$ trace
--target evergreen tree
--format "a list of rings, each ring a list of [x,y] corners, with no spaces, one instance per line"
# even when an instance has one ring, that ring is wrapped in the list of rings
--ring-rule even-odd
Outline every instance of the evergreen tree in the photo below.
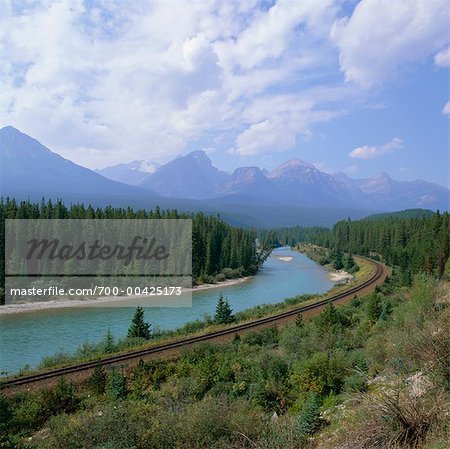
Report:
[[[98,395],[104,393],[106,388],[107,378],[106,370],[101,364],[95,367],[93,372],[89,378],[89,384],[93,392]]]
[[[354,259],[351,253],[349,253],[347,257],[345,259],[345,264],[344,266],[345,270],[350,271],[354,268],[356,264]]]
[[[336,270],[340,270],[344,268],[344,263],[342,250],[339,248],[335,248],[331,255],[331,259],[333,267]]]
[[[336,326],[341,324],[341,314],[331,300],[324,308],[321,314],[317,317],[317,322],[319,329],[324,332],[328,331],[332,331]]]
[[[297,418],[297,429],[303,439],[317,431],[320,426],[321,421],[320,414],[320,403],[319,399],[317,395],[313,393],[303,404],[299,414]]]
[[[116,347],[114,337],[110,329],[109,328],[103,339],[103,351],[106,353],[111,353],[115,351]]]
[[[120,373],[113,369],[109,374],[106,384],[106,391],[108,395],[112,400],[116,400],[124,398],[126,391],[126,380],[124,376]]]
[[[382,306],[379,299],[377,294],[374,291],[369,297],[367,305],[367,316],[370,322],[373,323],[377,322],[382,312]]]
[[[235,321],[234,315],[232,314],[232,310],[227,299],[224,299],[223,295],[224,294],[220,293],[214,317],[214,322],[218,324],[227,324],[231,323]]]
[[[144,321],[144,309],[138,305],[134,314],[130,327],[129,326],[127,337],[130,338],[139,338],[150,339],[151,335],[150,324]]]

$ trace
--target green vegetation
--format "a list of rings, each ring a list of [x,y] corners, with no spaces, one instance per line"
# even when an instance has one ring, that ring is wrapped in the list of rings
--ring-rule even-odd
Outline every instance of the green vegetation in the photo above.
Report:
[[[288,244],[292,246],[302,243],[307,243],[331,249],[335,257],[340,252],[369,256],[376,259],[381,259],[391,266],[398,268],[404,277],[406,283],[410,284],[413,274],[423,271],[441,278],[448,269],[447,263],[450,252],[450,216],[448,212],[442,214],[438,211],[431,216],[427,213],[420,218],[409,218],[412,213],[406,212],[399,214],[386,214],[375,215],[370,218],[357,221],[345,220],[337,222],[332,229],[322,228],[307,228],[297,227],[260,232],[260,238],[275,245],[280,244]],[[306,254],[322,264],[330,263],[327,251],[323,250],[322,259],[317,256],[317,249]]]
[[[60,201],[54,203],[50,201],[38,204],[27,201],[17,202],[13,199],[2,199],[0,201],[0,304],[4,303],[5,260],[4,231],[5,219],[152,219],[169,219],[188,218],[192,219],[192,273],[194,283],[212,283],[242,276],[254,274],[264,261],[270,252],[270,248],[256,248],[256,234],[254,230],[233,227],[223,222],[220,218],[199,213],[194,214],[180,213],[175,210],[161,211],[158,207],[153,211],[137,210],[108,207],[102,209],[80,204],[75,204],[68,207]]]
[[[450,252],[449,239],[449,230],[450,218],[449,213],[440,214],[438,211],[433,217],[417,219],[390,218],[377,220],[341,221],[334,226],[332,232],[334,245],[344,251],[354,253],[373,256],[380,255],[389,265],[399,267],[405,275],[410,278],[412,274],[424,271],[442,278]]]
[[[343,307],[327,306],[323,313],[310,320],[299,320],[283,328],[272,328],[242,334],[231,343],[201,344],[183,351],[180,358],[142,362],[135,368],[124,371],[97,369],[78,391],[69,381],[61,380],[56,389],[19,393],[11,397],[0,396],[0,413],[3,423],[1,444],[5,447],[53,448],[225,448],[229,447],[292,448],[381,447],[439,447],[448,437],[446,412],[449,404],[450,373],[448,362],[450,311],[448,304],[449,284],[425,275],[416,275],[412,287],[402,287],[402,278],[394,273],[385,285],[367,298],[356,298]]]
[[[344,306],[327,305],[321,314],[308,319],[299,316],[289,325],[239,334],[232,342],[200,344],[184,350],[178,358],[142,361],[136,367],[110,370],[98,367],[85,383],[77,388],[63,378],[54,389],[18,393],[10,397],[0,395],[0,447],[42,448],[107,448],[122,449],[193,448],[328,449],[351,447],[356,449],[383,448],[446,448],[449,438],[450,372],[449,355],[450,341],[449,225],[449,215],[437,213],[430,218],[389,218],[338,222],[332,230],[317,229],[303,233],[307,244],[299,245],[322,263],[352,269],[359,264],[355,279],[367,275],[368,264],[353,254],[365,254],[383,259],[395,267],[384,285],[365,297],[356,297]],[[234,315],[222,296],[218,301],[216,317],[192,323],[169,335],[217,328]],[[235,314],[236,321],[245,321],[312,299],[300,296],[279,305],[260,306]],[[107,334],[100,348],[120,349],[120,345],[135,344],[134,338],[116,342]],[[265,241],[279,239],[274,231]]]
[[[406,210],[391,212],[382,213],[374,214],[368,216],[363,219],[368,220],[376,219],[376,220],[388,218],[401,218],[405,219],[424,218],[429,218],[433,217],[434,213],[432,210],[426,209],[406,209]]]
[[[138,306],[132,319],[132,322],[128,330],[127,337],[130,338],[142,338],[146,340],[150,340],[151,336],[150,324],[144,321],[144,310],[142,307]]]
[[[214,322],[218,324],[229,324],[234,322],[235,318],[233,315],[231,307],[227,299],[224,299],[223,295],[224,294],[220,293],[214,316]]]

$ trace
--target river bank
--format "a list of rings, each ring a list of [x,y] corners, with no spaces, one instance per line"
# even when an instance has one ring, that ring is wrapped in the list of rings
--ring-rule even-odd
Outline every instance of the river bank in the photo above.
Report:
[[[105,296],[105,297],[94,299],[69,299],[44,301],[0,306],[0,316],[13,314],[28,313],[36,311],[41,311],[66,308],[85,307],[114,304],[133,299],[139,298],[139,296]],[[212,289],[232,286],[246,282],[253,278],[253,276],[247,276],[233,279],[229,279],[215,283],[201,284],[185,290],[193,292],[208,290]]]
[[[343,269],[338,270],[334,269],[329,260],[330,256],[330,252],[328,248],[321,247],[313,244],[304,243],[300,243],[291,249],[299,252],[305,254],[309,258],[322,266],[328,270],[328,277],[330,281],[338,283],[348,283],[354,281],[354,276]]]

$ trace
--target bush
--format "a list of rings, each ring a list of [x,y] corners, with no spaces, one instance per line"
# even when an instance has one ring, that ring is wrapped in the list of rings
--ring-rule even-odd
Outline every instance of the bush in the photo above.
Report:
[[[352,427],[345,439],[352,442],[352,447],[362,449],[375,447],[392,448],[417,448],[422,447],[428,436],[444,427],[447,419],[448,403],[442,390],[429,391],[420,395],[415,394],[408,388],[401,387],[379,392],[375,394],[364,394],[357,410],[356,422],[353,422]]]
[[[114,401],[120,399],[124,399],[126,392],[126,380],[123,374],[119,373],[114,369],[109,372],[107,379],[106,386],[106,392],[109,398]]]
[[[241,340],[243,344],[253,345],[266,346],[272,347],[277,345],[279,336],[278,329],[274,326],[258,331],[249,331],[242,335]]]
[[[344,353],[334,353],[330,355],[324,352],[319,352],[314,354],[309,358],[294,365],[291,383],[300,396],[306,393],[315,393],[322,397],[332,393],[337,394],[341,392],[349,366],[348,356]]]

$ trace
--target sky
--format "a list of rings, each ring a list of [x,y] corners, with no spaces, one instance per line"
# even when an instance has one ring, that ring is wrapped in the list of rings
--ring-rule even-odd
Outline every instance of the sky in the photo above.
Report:
[[[384,171],[399,180],[425,179],[449,187],[450,53],[450,13],[448,0],[365,0],[215,1],[77,0],[57,1],[1,0],[0,5],[0,126],[13,125],[63,156],[92,169],[143,159],[163,163],[194,150],[205,150],[217,167],[230,171],[239,166],[258,166],[269,170],[296,156],[327,172],[343,172],[354,178],[370,177]]]

